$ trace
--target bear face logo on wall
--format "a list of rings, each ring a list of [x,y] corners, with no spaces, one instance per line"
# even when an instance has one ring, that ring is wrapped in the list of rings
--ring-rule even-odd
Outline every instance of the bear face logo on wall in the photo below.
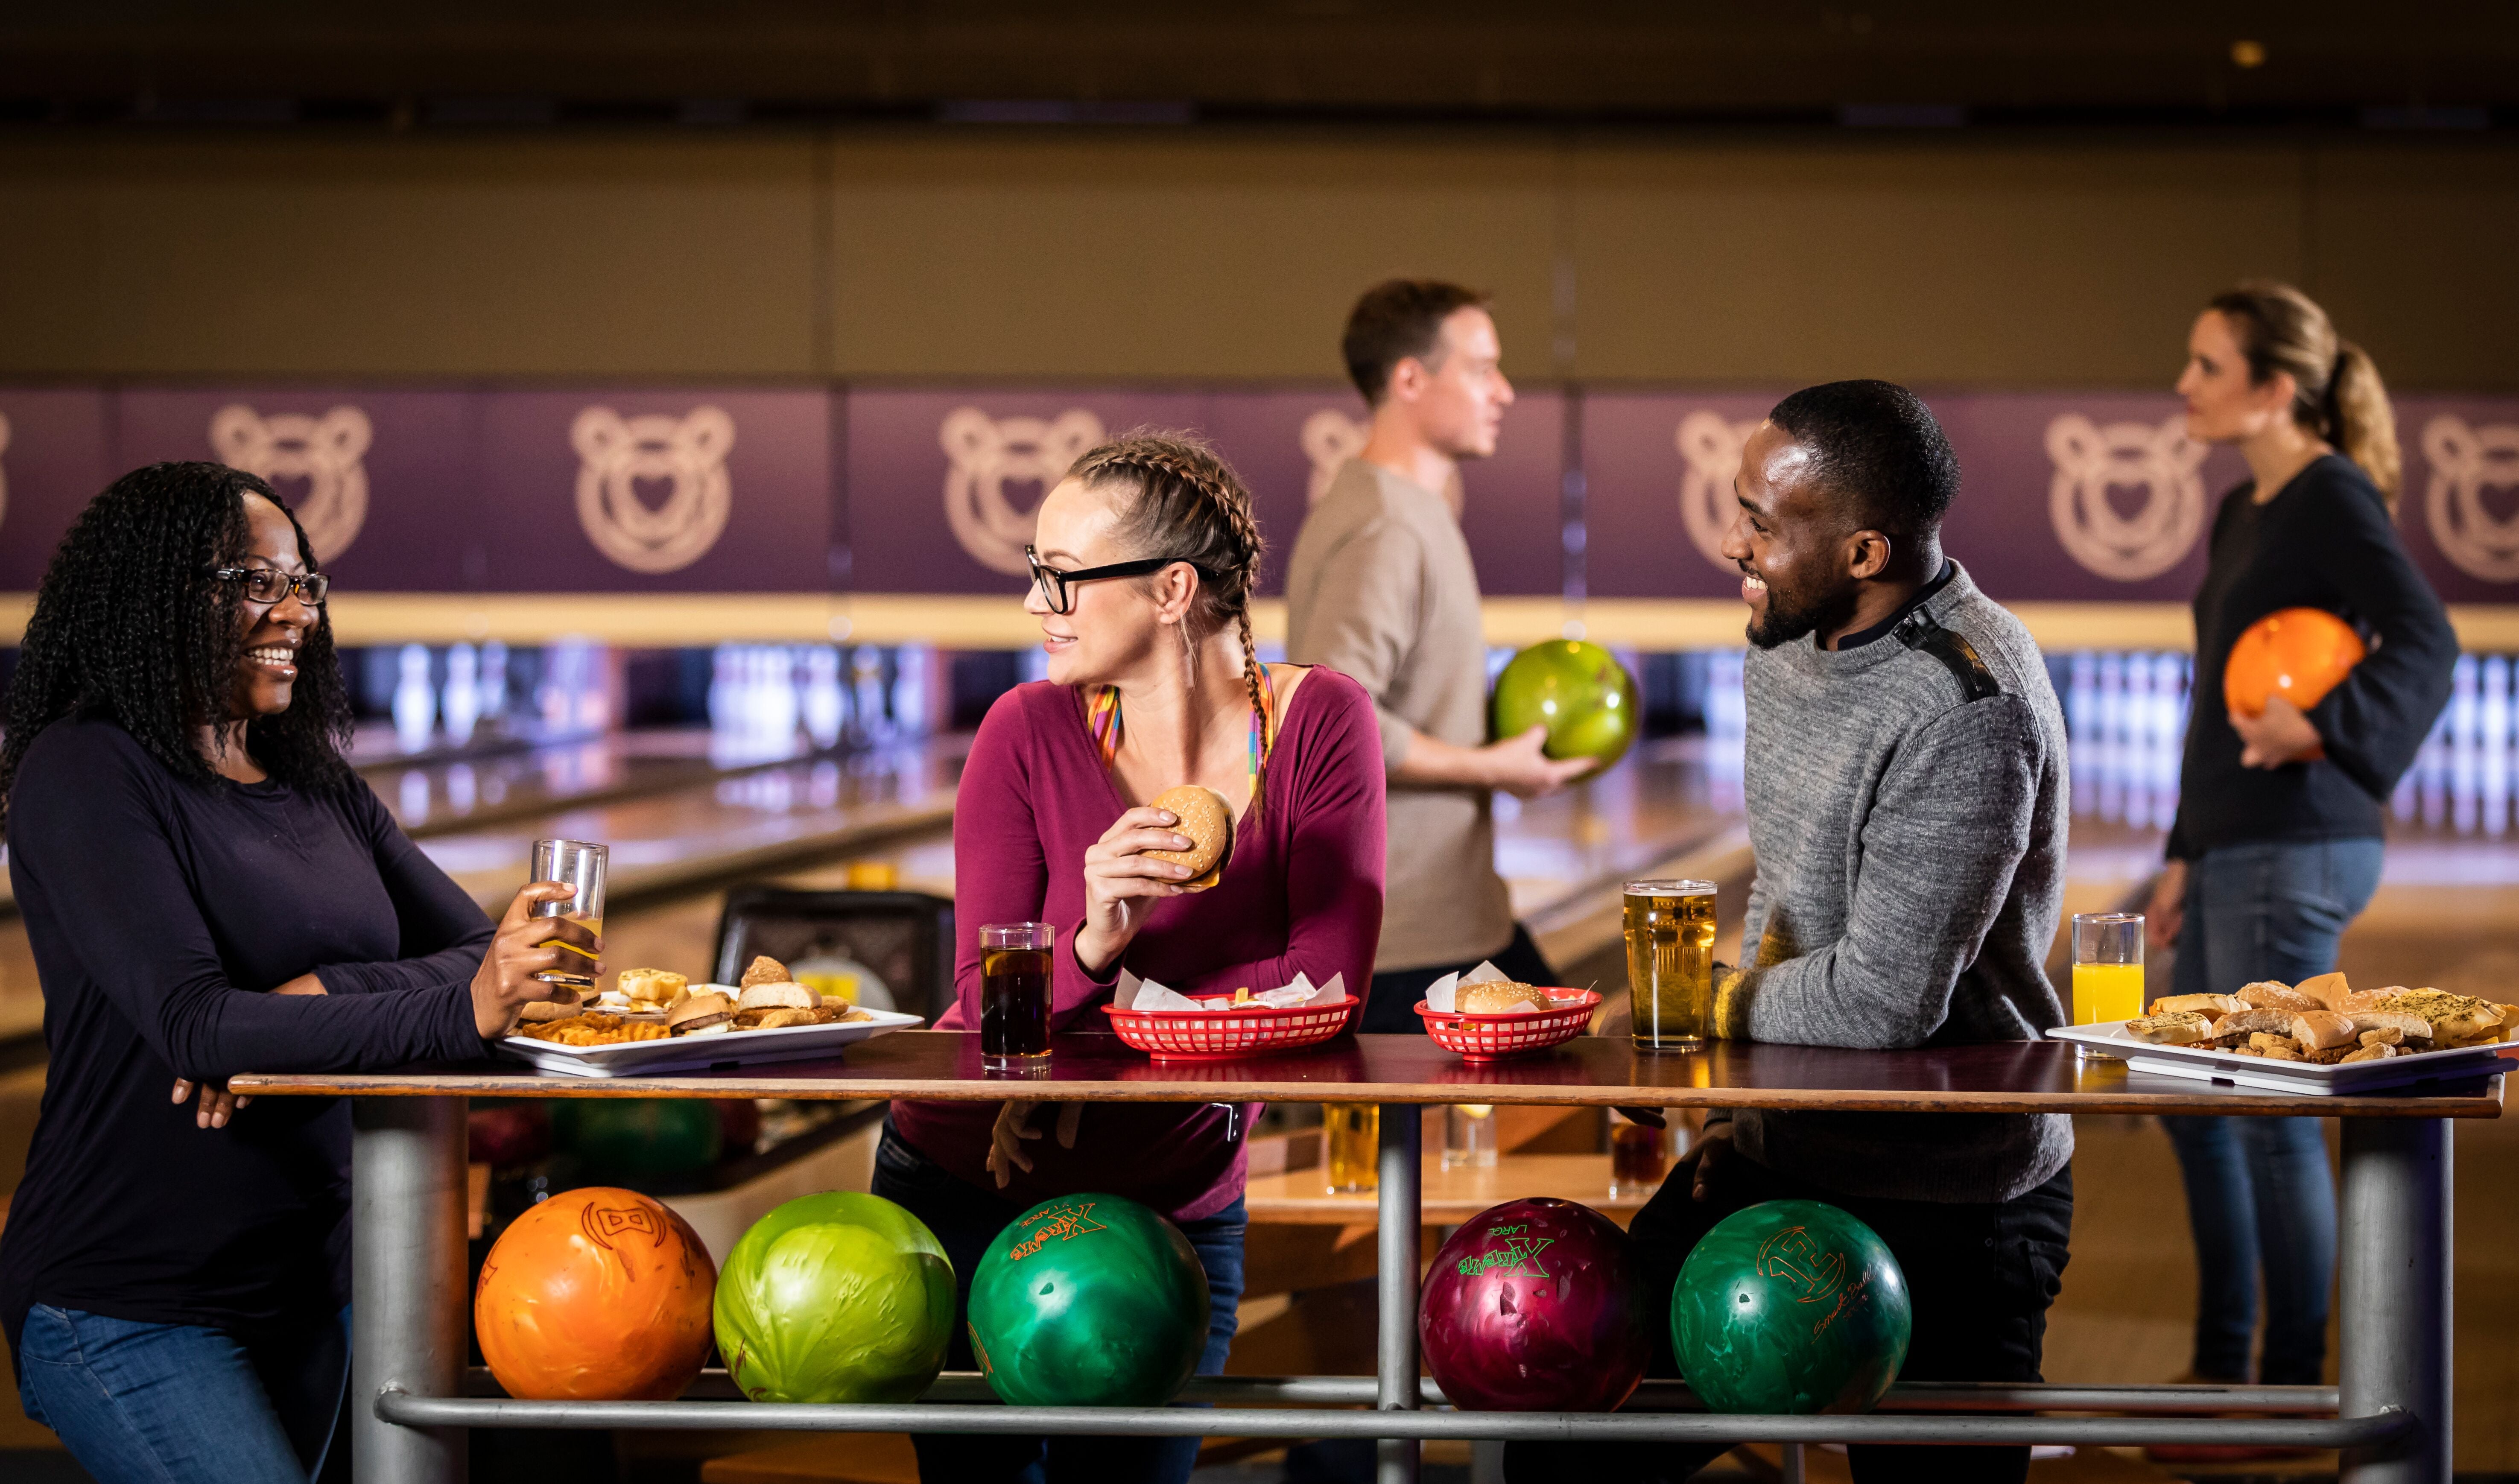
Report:
[[[1315,412],[1304,422],[1298,441],[1309,464],[1306,505],[1319,502],[1345,464],[1361,454],[1370,437],[1370,424],[1360,423],[1341,410],[1330,408]],[[1457,464],[1441,492],[1455,519],[1462,515],[1466,494]]]
[[[2519,508],[2508,519],[2496,516],[2483,502],[2486,489],[2519,496],[2519,424],[2471,425],[2456,416],[2439,416],[2425,424],[2420,444],[2429,471],[2425,500],[2427,524],[2437,546],[2463,572],[2488,582],[2519,582]]]
[[[250,406],[234,403],[215,412],[208,427],[209,444],[220,461],[281,487],[287,481],[305,480],[305,494],[289,502],[318,562],[331,562],[345,552],[360,534],[368,508],[369,489],[362,458],[374,441],[371,419],[360,408],[333,407],[320,418],[295,413],[262,416]]]
[[[1039,499],[1019,511],[1007,497],[1006,484],[1036,484],[1043,498],[1078,458],[1106,439],[1102,422],[1090,412],[1072,408],[1053,419],[1023,417],[993,418],[977,408],[964,407],[948,414],[941,426],[939,440],[950,461],[943,492],[949,525],[962,549],[985,566],[1009,575],[1030,574],[1023,547],[1034,540]]]
[[[736,436],[732,417],[717,406],[700,406],[685,415],[652,415],[624,418],[609,407],[596,406],[583,410],[573,421],[570,439],[582,461],[577,484],[577,508],[582,527],[596,547],[617,566],[641,574],[665,574],[687,566],[708,552],[722,534],[730,513],[731,494],[726,459]],[[639,492],[641,483],[665,487],[662,502],[651,507]]]
[[[1678,493],[1683,525],[1694,546],[1712,564],[1729,573],[1736,565],[1722,554],[1722,545],[1739,509],[1735,489],[1747,438],[1754,433],[1764,419],[1730,420],[1711,411],[1700,410],[1685,416],[1675,430],[1674,443],[1686,466]]]
[[[2101,426],[2075,413],[2052,419],[2044,439],[2055,472],[2051,484],[2051,516],[2055,532],[2067,553],[2086,570],[2112,581],[2131,582],[2153,578],[2177,566],[2191,551],[2204,524],[2205,499],[2200,470],[2210,449],[2186,435],[2184,415],[2174,415],[2160,423],[2121,422]],[[2121,515],[2107,496],[2111,489],[2141,491],[2143,502],[2132,516]]]

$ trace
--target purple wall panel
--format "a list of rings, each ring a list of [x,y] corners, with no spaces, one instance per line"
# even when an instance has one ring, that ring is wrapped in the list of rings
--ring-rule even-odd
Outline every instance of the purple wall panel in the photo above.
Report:
[[[296,512],[325,567],[349,588],[398,591],[476,590],[483,587],[497,532],[476,493],[474,425],[478,398],[464,392],[244,387],[222,389],[131,389],[114,395],[113,465],[121,470],[159,460],[211,460],[248,469],[266,478]]]
[[[1587,595],[1598,597],[1734,597],[1739,593],[1738,572],[1715,555],[1735,503],[1729,480],[1738,465],[1740,442],[1778,399],[1762,393],[1692,395],[1611,393],[1584,397],[1582,456],[1585,480],[1585,565]]]
[[[831,587],[831,394],[821,390],[761,391],[695,389],[485,393],[477,442],[480,508],[501,534],[490,546],[487,585],[505,591],[812,591]]]
[[[2519,600],[2519,399],[2407,396],[2396,399],[2397,429],[2405,451],[2405,478],[2397,523],[2410,552],[2448,602],[2507,602]]]
[[[0,421],[6,421],[6,436],[0,436],[0,590],[30,591],[38,586],[55,550],[78,512],[107,485],[116,470],[110,445],[110,415],[106,395],[89,390],[0,390]]]

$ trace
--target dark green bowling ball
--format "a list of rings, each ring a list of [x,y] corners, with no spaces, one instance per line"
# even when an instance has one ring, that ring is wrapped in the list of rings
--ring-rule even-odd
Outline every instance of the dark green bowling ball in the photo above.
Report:
[[[1590,758],[1596,761],[1595,774],[1616,763],[1634,742],[1642,723],[1637,688],[1631,676],[1610,651],[1597,644],[1576,640],[1555,640],[1532,645],[1515,656],[1497,677],[1491,703],[1491,727],[1497,740],[1515,736],[1539,723],[1549,727],[1543,751],[1551,759]]]
[[[933,1384],[945,1362],[950,1335],[955,1282],[950,1261],[932,1232],[906,1208],[872,1195],[839,1192],[800,1198],[780,1205],[755,1223],[732,1247],[719,1275],[714,1303],[714,1329],[720,1351],[735,1383],[756,1402],[901,1403],[914,1400]]]
[[[1169,1221],[1141,1204],[1109,1195],[1085,1194],[1049,1200],[1029,1210],[993,1242],[974,1275],[968,1309],[977,1363],[999,1397],[1009,1404],[1048,1406],[1159,1406],[1170,1402],[1193,1374],[1207,1340],[1211,1299],[1206,1275],[1187,1240]]]
[[[1788,1200],[1751,1206],[1721,1221],[1699,1242],[1684,1263],[1673,1296],[1671,1322],[1675,1355],[1690,1386],[1715,1412],[1760,1414],[1860,1413],[1870,1410],[1895,1378],[1909,1344],[1912,1312],[1903,1272],[1883,1243],[1870,1228],[1832,1204]]]
[[[723,1128],[718,1109],[709,1101],[693,1099],[652,1099],[569,1098],[554,1100],[551,1114],[553,1147],[579,1157],[590,1179],[611,1179],[687,1175],[710,1168],[723,1150]]]

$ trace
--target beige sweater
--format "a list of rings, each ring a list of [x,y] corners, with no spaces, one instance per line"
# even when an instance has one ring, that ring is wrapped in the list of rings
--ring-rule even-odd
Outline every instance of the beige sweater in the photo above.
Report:
[[[1289,661],[1329,666],[1355,678],[1373,698],[1381,725],[1386,766],[1397,768],[1415,733],[1464,747],[1487,741],[1486,675],[1479,589],[1470,550],[1452,510],[1440,495],[1378,465],[1350,459],[1312,507],[1295,543],[1287,577]],[[1471,962],[1503,949],[1513,938],[1513,918],[1506,887],[1494,869],[1491,796],[1482,789],[1393,784],[1389,797],[1386,904],[1376,969],[1382,972]]]

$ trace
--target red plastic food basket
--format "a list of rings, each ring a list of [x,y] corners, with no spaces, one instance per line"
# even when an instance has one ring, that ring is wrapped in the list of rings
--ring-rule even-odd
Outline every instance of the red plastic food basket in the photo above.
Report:
[[[1430,1035],[1440,1045],[1461,1055],[1466,1062],[1481,1063],[1554,1047],[1582,1033],[1594,1010],[1602,1003],[1602,995],[1588,989],[1579,992],[1580,1000],[1565,1001],[1563,995],[1579,991],[1558,990],[1559,1007],[1548,1011],[1489,1014],[1431,1011],[1423,1001],[1414,1007]]]
[[[1218,1062],[1272,1054],[1325,1042],[1342,1033],[1363,1001],[1351,994],[1332,1003],[1283,1008],[1260,1006],[1200,1012],[1125,1010],[1109,1005],[1102,1007],[1120,1039],[1163,1062]],[[1196,997],[1210,1003],[1229,1003],[1229,996]]]

